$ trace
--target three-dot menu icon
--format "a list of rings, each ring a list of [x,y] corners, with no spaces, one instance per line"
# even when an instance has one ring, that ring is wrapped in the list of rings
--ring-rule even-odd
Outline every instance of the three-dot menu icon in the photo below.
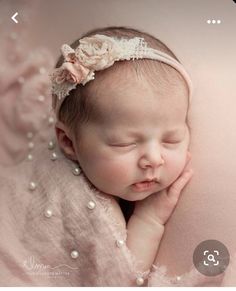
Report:
[[[222,22],[222,21],[218,19],[219,20],[213,19],[208,19],[207,22],[209,24],[221,24]]]

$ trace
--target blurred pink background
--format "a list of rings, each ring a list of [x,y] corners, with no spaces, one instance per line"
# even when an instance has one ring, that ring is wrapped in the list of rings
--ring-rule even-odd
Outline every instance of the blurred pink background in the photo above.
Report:
[[[235,156],[236,140],[236,58],[235,54],[236,50],[235,28],[236,24],[236,4],[231,0],[180,0],[176,1],[170,0],[90,0],[32,1],[0,1],[0,13],[1,19],[9,19],[8,31],[23,24],[29,32],[29,42],[32,50],[42,47],[46,48],[52,53],[55,61],[59,53],[60,46],[64,43],[71,43],[86,31],[97,27],[114,25],[129,26],[147,31],[159,38],[170,47],[185,66],[192,78],[195,88],[190,115],[192,134],[191,151],[193,156],[192,161],[195,174],[191,182],[182,195],[180,202],[168,223],[159,254],[160,265],[167,265],[169,275],[178,275],[188,271],[192,264],[192,255],[195,248],[201,241],[209,239],[217,239],[226,245],[232,256],[236,251],[236,222],[235,218],[236,208],[236,160]],[[10,17],[18,10],[18,24],[13,23]],[[221,20],[221,24],[207,24],[208,19]]]

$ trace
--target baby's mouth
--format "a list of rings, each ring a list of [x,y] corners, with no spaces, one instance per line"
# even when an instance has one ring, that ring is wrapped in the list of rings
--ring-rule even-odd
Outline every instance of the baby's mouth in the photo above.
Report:
[[[155,185],[156,187],[157,182],[154,180],[148,180],[140,182],[133,184],[132,185],[132,186],[134,190],[140,192],[138,191],[143,191],[152,189]]]

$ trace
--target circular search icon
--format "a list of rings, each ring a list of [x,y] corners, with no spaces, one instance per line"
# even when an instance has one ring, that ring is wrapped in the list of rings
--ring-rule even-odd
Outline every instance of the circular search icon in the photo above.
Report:
[[[208,255],[207,259],[210,261],[216,262],[215,261],[214,255],[210,254],[211,255]]]
[[[219,241],[215,240],[206,240],[202,242],[195,248],[193,255],[193,262],[195,267],[198,271],[204,275],[209,276],[216,276],[224,272],[228,266],[229,265],[230,257],[228,250],[224,244]]]

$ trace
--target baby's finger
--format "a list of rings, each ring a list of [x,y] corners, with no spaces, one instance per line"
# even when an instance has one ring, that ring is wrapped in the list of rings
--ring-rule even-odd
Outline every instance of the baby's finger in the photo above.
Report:
[[[189,151],[187,153],[185,166],[183,170],[183,173],[189,170],[190,169],[190,165],[191,157],[192,157]]]
[[[167,194],[169,198],[177,201],[182,190],[189,181],[191,178],[193,174],[193,170],[191,169],[190,169],[186,171],[171,185],[171,186]]]
[[[186,164],[190,161],[192,156],[190,152],[188,151],[187,150],[186,160]]]

